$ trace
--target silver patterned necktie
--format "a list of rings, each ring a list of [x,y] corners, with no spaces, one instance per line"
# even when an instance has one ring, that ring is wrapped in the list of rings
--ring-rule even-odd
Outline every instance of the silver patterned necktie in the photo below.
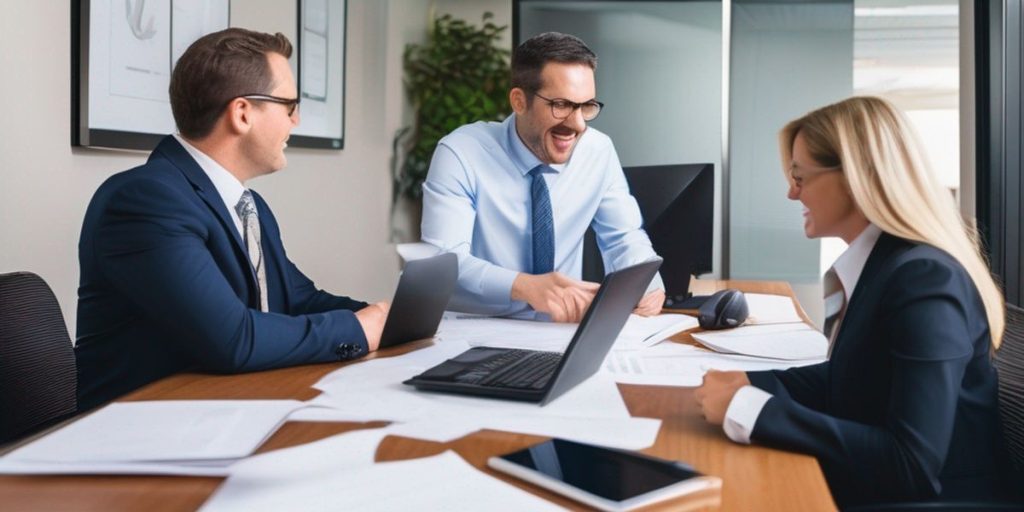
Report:
[[[265,271],[265,264],[262,256],[261,235],[257,210],[251,192],[246,190],[234,208],[243,225],[243,237],[251,265],[255,272],[259,288],[260,311],[269,312]]]
[[[829,269],[824,277],[824,296],[825,318],[823,334],[829,339],[828,356],[830,359],[845,307],[846,298],[842,283],[834,269]]]

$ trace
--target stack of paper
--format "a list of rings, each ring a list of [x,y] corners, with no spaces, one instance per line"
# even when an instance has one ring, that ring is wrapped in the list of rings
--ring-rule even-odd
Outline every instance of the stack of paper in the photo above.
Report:
[[[282,424],[291,412],[303,406],[302,402],[291,400],[260,400],[212,401],[178,401],[122,402],[111,404],[67,426],[10,453],[0,460],[0,473],[63,474],[173,474],[225,476],[229,465],[249,455]]]

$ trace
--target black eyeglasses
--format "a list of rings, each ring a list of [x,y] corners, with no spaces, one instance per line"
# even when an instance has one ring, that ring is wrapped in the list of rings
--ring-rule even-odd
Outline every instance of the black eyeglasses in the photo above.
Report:
[[[585,121],[590,121],[596,118],[605,104],[601,102],[594,100],[582,103],[577,103],[564,99],[553,99],[534,93],[534,95],[546,101],[551,108],[552,114],[556,119],[564,119],[570,116],[576,109],[580,110]]]
[[[299,106],[300,100],[299,98],[289,99],[263,94],[245,94],[237,97],[257,101],[262,101],[276,103],[284,105],[288,108],[288,115],[291,116],[295,113]]]

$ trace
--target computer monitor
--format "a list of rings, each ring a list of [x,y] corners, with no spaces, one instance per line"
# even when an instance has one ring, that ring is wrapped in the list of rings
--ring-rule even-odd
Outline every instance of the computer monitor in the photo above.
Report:
[[[684,296],[688,294],[690,276],[710,272],[712,267],[714,188],[714,165],[709,163],[631,167],[623,168],[631,192],[638,202],[645,228],[655,250],[664,260],[660,270],[667,297]],[[583,279],[599,283],[606,273],[593,229],[588,229],[584,242],[583,261]]]

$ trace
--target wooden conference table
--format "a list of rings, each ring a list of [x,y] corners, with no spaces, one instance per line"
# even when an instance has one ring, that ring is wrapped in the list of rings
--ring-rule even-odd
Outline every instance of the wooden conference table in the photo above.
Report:
[[[700,472],[721,477],[723,484],[720,495],[688,497],[653,509],[675,510],[696,508],[709,510],[764,511],[832,510],[836,509],[817,461],[812,457],[756,446],[737,445],[728,440],[720,428],[705,423],[692,397],[692,388],[618,385],[632,415],[664,419],[656,443],[644,453],[689,462]],[[216,490],[222,479],[204,477],[97,476],[0,476],[0,510],[91,510],[95,511],[144,510],[148,512],[196,510]],[[196,399],[309,399],[320,393],[310,386],[341,364],[322,364],[240,375],[222,376],[183,374],[160,380],[121,399],[126,400]],[[377,450],[378,462],[421,457],[452,449],[479,469],[568,508],[581,508],[574,502],[485,468],[487,457],[520,449],[545,438],[484,430],[445,444],[387,436]],[[383,426],[386,422],[360,423],[333,423],[287,422],[258,450],[262,452],[301,444],[350,430]],[[694,293],[701,294],[728,287],[753,292],[794,295],[787,283],[736,281],[694,281]],[[429,345],[432,341],[426,340],[383,351],[373,357],[388,357]],[[672,338],[677,342],[694,343],[687,333]],[[340,506],[344,506],[344,496],[337,497]]]

